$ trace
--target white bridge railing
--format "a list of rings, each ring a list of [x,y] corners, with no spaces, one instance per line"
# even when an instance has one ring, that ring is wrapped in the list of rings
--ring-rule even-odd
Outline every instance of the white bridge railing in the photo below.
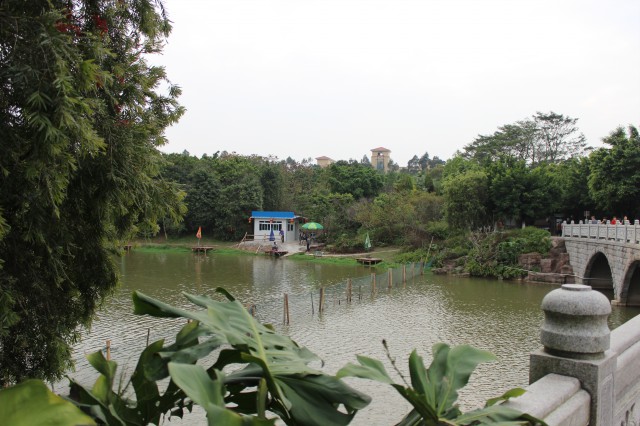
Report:
[[[562,225],[562,237],[569,238],[584,238],[605,240],[614,241],[625,243],[640,244],[640,221],[636,220],[634,224],[630,224],[628,220],[626,224],[586,224],[581,221],[577,224],[573,223],[569,224],[565,221]]]

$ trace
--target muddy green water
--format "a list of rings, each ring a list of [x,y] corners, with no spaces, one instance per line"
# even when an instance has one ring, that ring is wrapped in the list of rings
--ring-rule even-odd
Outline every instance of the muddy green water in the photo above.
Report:
[[[111,340],[111,357],[119,363],[119,370],[131,372],[149,334],[151,341],[173,337],[184,321],[159,319],[132,315],[131,292],[138,290],[170,304],[192,308],[182,296],[182,292],[213,295],[216,287],[224,287],[243,303],[256,305],[258,320],[275,324],[277,329],[320,356],[325,362],[323,370],[333,374],[348,362],[355,362],[355,354],[361,354],[380,359],[391,369],[381,342],[385,338],[399,368],[407,374],[407,358],[414,348],[430,363],[431,346],[438,341],[452,345],[467,344],[490,351],[498,357],[498,362],[480,365],[460,399],[463,409],[471,409],[482,405],[485,400],[513,387],[528,385],[528,354],[540,346],[538,337],[543,314],[539,307],[542,299],[554,286],[424,275],[408,266],[406,283],[402,283],[402,270],[395,270],[390,289],[387,272],[363,266],[321,265],[311,262],[267,257],[210,253],[206,256],[187,253],[143,253],[134,251],[119,259],[123,284],[100,312],[91,330],[74,350],[78,368],[70,375],[87,384],[93,383],[95,374],[83,358],[84,354],[104,348],[106,339]],[[356,415],[353,425],[388,425],[397,423],[410,408],[390,387],[354,378],[348,382],[374,398],[370,406]],[[639,309],[615,308],[609,322],[613,328],[639,313]],[[166,424],[207,424],[203,413],[198,411],[181,422],[171,421]],[[283,326],[283,293],[289,294],[291,325]],[[326,310],[318,315],[318,294],[321,287],[326,287]],[[346,281],[353,279],[353,303],[345,303]],[[376,293],[372,294],[371,273],[376,272]]]

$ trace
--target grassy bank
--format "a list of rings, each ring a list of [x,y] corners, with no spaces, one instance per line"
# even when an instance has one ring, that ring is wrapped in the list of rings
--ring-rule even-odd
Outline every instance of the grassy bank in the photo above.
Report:
[[[188,252],[192,251],[192,247],[198,246],[213,247],[216,254],[254,254],[252,253],[236,248],[237,242],[229,241],[221,241],[203,237],[198,245],[198,240],[194,237],[170,237],[165,239],[164,237],[157,237],[149,239],[138,239],[131,242],[133,250],[145,253],[172,252]]]

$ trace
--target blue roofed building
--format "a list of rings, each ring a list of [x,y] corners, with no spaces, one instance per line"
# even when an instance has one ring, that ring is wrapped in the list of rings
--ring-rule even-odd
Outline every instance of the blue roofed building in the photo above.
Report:
[[[280,211],[252,211],[250,220],[253,224],[253,228],[254,240],[263,240],[268,239],[273,230],[276,241],[280,242],[280,230],[284,230],[284,241],[287,242],[299,241],[300,224],[304,223],[304,218],[295,214],[294,212]]]

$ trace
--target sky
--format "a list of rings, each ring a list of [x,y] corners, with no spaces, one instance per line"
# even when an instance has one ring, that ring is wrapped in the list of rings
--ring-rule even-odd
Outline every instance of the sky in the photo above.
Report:
[[[640,125],[640,1],[544,0],[313,0],[165,0],[165,6],[174,27],[163,53],[150,61],[165,66],[170,80],[184,90],[179,102],[188,109],[180,121],[165,132],[170,143],[161,148],[165,152],[188,152],[199,157],[221,151],[298,160],[326,156],[336,160],[361,159],[376,147],[391,149],[391,159],[402,167],[415,155],[448,159],[480,135],[492,134],[498,127],[531,117],[537,112],[556,112],[576,119],[590,146],[603,147],[601,139],[619,126]]]

